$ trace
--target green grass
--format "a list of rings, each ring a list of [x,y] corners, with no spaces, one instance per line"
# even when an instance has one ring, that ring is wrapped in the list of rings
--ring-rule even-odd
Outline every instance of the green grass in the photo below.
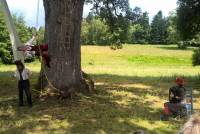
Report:
[[[41,101],[35,96],[34,99],[34,107],[30,109],[28,107],[20,108],[17,105],[17,82],[11,78],[12,74],[15,69],[15,66],[10,66],[0,65],[0,133],[10,134],[17,133],[31,133],[44,134],[48,133],[96,134],[128,134],[138,129],[143,129],[152,134],[172,134],[177,132],[183,124],[184,120],[170,119],[170,121],[162,122],[159,120],[163,105],[163,103],[167,100],[168,88],[173,85],[174,78],[177,76],[181,76],[185,77],[187,86],[194,88],[195,105],[195,109],[200,109],[200,103],[198,100],[200,86],[199,81],[200,68],[191,66],[192,48],[185,50],[179,50],[174,46],[167,46],[157,45],[153,46],[147,45],[125,45],[123,50],[112,51],[109,47],[89,46],[82,46],[82,66],[84,71],[91,74],[96,83],[95,85],[96,89],[94,94],[87,96],[80,94],[74,99],[61,101],[54,98],[45,101]],[[35,62],[27,65],[34,73],[31,81],[32,85],[36,83],[40,67],[40,62]],[[62,120],[58,119],[61,116],[65,118]]]

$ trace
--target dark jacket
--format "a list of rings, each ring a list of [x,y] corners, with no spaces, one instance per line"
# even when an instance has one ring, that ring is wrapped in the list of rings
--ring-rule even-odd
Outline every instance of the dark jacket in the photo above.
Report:
[[[171,87],[169,90],[169,99],[170,103],[181,103],[181,101],[183,101],[185,97],[185,88],[182,86],[173,86],[175,87]]]

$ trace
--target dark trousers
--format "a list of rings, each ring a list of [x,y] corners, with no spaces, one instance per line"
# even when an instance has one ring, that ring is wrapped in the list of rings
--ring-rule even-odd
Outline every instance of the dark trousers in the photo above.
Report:
[[[19,96],[19,105],[22,106],[24,105],[23,98],[23,92],[25,92],[27,99],[27,101],[29,106],[32,106],[32,101],[30,89],[30,84],[29,80],[21,80],[19,81],[18,82]]]
[[[178,103],[174,103],[166,102],[164,105],[164,107],[168,107],[170,113],[174,115],[181,114],[186,114],[184,113],[186,109],[186,105],[184,104]]]

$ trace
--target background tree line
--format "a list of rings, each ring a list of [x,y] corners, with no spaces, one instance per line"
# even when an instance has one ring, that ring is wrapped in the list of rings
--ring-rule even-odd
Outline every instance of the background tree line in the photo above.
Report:
[[[186,48],[186,46],[193,46],[200,47],[200,42],[200,2],[195,0],[178,0],[178,5],[177,10],[170,13],[168,17],[164,17],[162,11],[159,11],[153,18],[150,23],[149,18],[148,12],[142,11],[141,7],[136,7],[133,9],[130,8],[128,0],[119,0],[115,3],[108,3],[111,1],[96,1],[94,7],[86,18],[83,18],[82,27],[81,38],[82,44],[89,45],[121,45],[121,43],[136,44],[178,44],[178,48]],[[0,59],[3,63],[8,64],[13,62],[12,56],[11,45],[8,32],[6,26],[3,15],[0,11]],[[23,15],[13,15],[15,25],[21,41],[24,43],[30,39],[32,35],[35,31],[35,28],[26,26]],[[44,28],[40,28],[38,35],[37,43],[44,43]],[[200,50],[196,50],[194,56],[196,60],[199,56]],[[198,62],[200,65],[200,60],[194,62],[195,66]],[[116,9],[121,9],[119,13]],[[85,2],[91,2],[89,0]]]
[[[83,20],[81,39],[82,39],[82,44],[97,45],[109,45],[113,43],[113,35],[118,40],[123,43],[136,44],[175,44],[180,41],[180,38],[177,29],[176,23],[177,19],[177,15],[176,12],[171,12],[171,13],[168,17],[164,17],[162,11],[159,11],[154,17],[151,23],[150,24],[149,19],[148,12],[144,12],[138,7],[133,8],[135,9],[130,9],[123,15],[121,14],[117,21],[118,21],[117,31],[116,29],[113,33],[109,28],[109,26],[106,22],[105,18],[102,19],[102,17],[92,12],[90,12],[88,16],[85,18]]]

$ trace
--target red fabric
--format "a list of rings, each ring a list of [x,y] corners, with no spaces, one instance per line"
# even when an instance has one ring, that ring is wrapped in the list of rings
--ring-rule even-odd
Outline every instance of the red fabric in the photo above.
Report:
[[[44,60],[46,65],[49,67],[50,67],[50,62],[51,60],[48,54],[48,45],[47,44],[44,44],[40,45],[32,46],[31,51],[35,51],[36,55],[39,56],[41,55]]]
[[[49,63],[50,62],[50,58],[48,54],[49,53],[42,53],[42,56],[46,63]]]
[[[182,78],[177,77],[175,83],[178,85],[184,85],[184,79]]]
[[[48,51],[48,45],[47,44],[44,44],[40,45],[31,46],[31,48],[32,46],[31,51],[38,51],[36,52],[41,51]]]
[[[165,115],[169,115],[170,113],[168,106],[165,105],[164,107],[164,111],[163,109]]]

